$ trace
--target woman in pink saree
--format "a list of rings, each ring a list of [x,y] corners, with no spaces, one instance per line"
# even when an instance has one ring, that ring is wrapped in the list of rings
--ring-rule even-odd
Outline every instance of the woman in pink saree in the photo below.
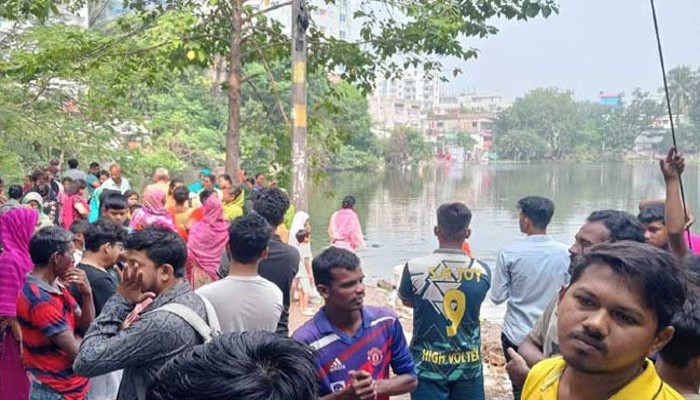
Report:
[[[159,189],[155,187],[149,187],[144,194],[142,207],[135,210],[130,221],[129,227],[134,230],[141,230],[150,227],[158,227],[178,232],[176,223],[172,215],[168,213],[164,206],[165,198],[165,194]]]
[[[25,400],[29,398],[30,383],[21,359],[20,347],[21,337],[16,311],[16,299],[25,282],[26,274],[32,270],[33,265],[29,252],[29,244],[39,217],[37,210],[26,208],[16,208],[0,216],[0,234],[4,247],[4,251],[0,256],[0,317],[2,329],[0,333],[3,351],[0,361],[0,367],[2,374],[0,381],[0,399],[7,400]]]
[[[353,196],[346,196],[343,200],[341,209],[332,214],[328,228],[328,232],[331,239],[331,245],[337,247],[347,249],[354,252],[356,249],[364,247],[365,243],[359,218],[354,208],[356,201]]]
[[[186,266],[187,278],[194,290],[206,284],[218,280],[217,272],[220,265],[221,259],[229,238],[228,231],[229,224],[224,220],[222,204],[216,195],[209,197],[203,205],[203,219],[195,224],[189,234],[187,246],[188,250],[188,258]]]

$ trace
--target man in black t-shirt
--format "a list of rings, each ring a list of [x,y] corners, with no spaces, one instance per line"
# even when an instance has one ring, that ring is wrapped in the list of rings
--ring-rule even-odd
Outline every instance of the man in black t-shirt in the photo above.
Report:
[[[118,224],[101,218],[99,221],[88,227],[84,234],[85,249],[81,262],[76,266],[85,272],[92,289],[95,306],[95,316],[99,315],[103,306],[116,291],[118,283],[117,274],[113,269],[121,251],[121,244],[126,236],[126,231]],[[79,292],[70,288],[76,300],[80,298]]]
[[[283,293],[283,302],[284,308],[276,332],[285,336],[289,336],[289,321],[290,293],[293,280],[299,269],[300,256],[298,251],[293,247],[281,242],[280,237],[275,234],[269,243],[268,257],[259,263],[259,275],[277,285]],[[276,227],[283,223],[284,214],[289,207],[289,199],[279,188],[261,188],[256,193],[253,207],[256,212],[265,218],[272,227]]]

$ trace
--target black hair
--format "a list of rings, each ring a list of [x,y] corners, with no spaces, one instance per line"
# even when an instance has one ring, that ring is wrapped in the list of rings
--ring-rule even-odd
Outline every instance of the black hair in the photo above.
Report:
[[[203,189],[199,194],[200,203],[203,205],[208,199],[211,195],[216,193],[215,190],[211,189]]]
[[[169,361],[160,371],[147,393],[146,398],[150,400],[258,400],[273,399],[296,400],[318,400],[315,366],[315,356],[309,348],[292,338],[282,337],[270,332],[236,332],[220,335],[205,345],[195,347]]]
[[[68,176],[64,176],[61,180],[61,182],[65,188],[73,182],[73,180],[72,178]]]
[[[89,228],[92,225],[86,220],[75,220],[71,225],[69,229],[69,231],[75,235],[81,234],[85,234],[85,233]]]
[[[348,195],[347,197],[346,195],[342,201],[342,208],[348,209],[349,208],[353,208],[356,203],[356,201],[355,197]]]
[[[656,313],[659,331],[670,325],[671,319],[675,313],[681,310],[686,296],[685,274],[681,260],[670,253],[646,244],[624,240],[626,241],[608,242],[594,245],[572,262],[570,287],[577,282],[590,266],[597,263],[609,266],[615,274],[623,279],[632,287],[640,288],[646,305]]]
[[[110,176],[110,175],[109,171],[105,170],[100,170],[99,175],[98,173],[98,177],[105,176],[109,178]]]
[[[517,207],[533,224],[537,228],[542,229],[546,229],[551,220],[555,210],[555,206],[551,199],[538,196],[530,196],[520,199],[517,204]]]
[[[216,177],[212,174],[208,174],[210,175],[204,175],[203,178],[205,178],[209,180],[212,184],[215,184],[216,182]]]
[[[299,243],[303,243],[310,235],[310,233],[305,229],[300,229],[295,235],[296,238]]]
[[[31,174],[31,178],[32,182],[37,182],[40,178],[48,179],[48,175],[47,175],[46,171],[39,169],[37,170],[36,170]]]
[[[229,247],[233,259],[241,263],[251,263],[257,261],[260,257],[262,252],[266,249],[274,231],[264,218],[257,214],[252,213],[239,218],[232,222],[229,228]]]
[[[76,180],[71,181],[69,186],[66,190],[66,195],[72,195],[77,194],[80,190],[85,189],[87,188],[86,183],[84,180],[80,179],[76,179]]]
[[[438,209],[437,214],[438,225],[445,239],[454,241],[466,239],[466,232],[471,221],[472,216],[471,212],[467,206],[459,202],[442,204]]]
[[[689,295],[681,311],[676,313],[672,319],[671,324],[675,330],[673,337],[669,343],[660,351],[660,357],[666,362],[680,368],[685,368],[693,358],[700,357],[700,295],[696,293]]]
[[[18,201],[22,198],[23,194],[23,190],[22,186],[18,185],[11,185],[8,190],[8,195],[10,199],[18,200]]]
[[[118,210],[124,210],[128,209],[128,202],[126,197],[118,191],[104,190],[100,197],[100,209],[103,210],[115,209]]]
[[[126,231],[121,225],[105,219],[100,219],[94,224],[84,233],[85,245],[86,251],[95,252],[99,251],[100,247],[105,244],[114,244],[118,242],[123,242],[126,238]]]
[[[173,194],[177,184],[180,183],[184,183],[183,179],[177,177],[170,179],[169,188],[169,193],[172,194]]]
[[[130,189],[124,192],[124,196],[127,200],[134,195],[138,196],[140,199],[140,196],[138,192]]]
[[[42,185],[38,185],[34,188],[36,192],[37,193],[43,198],[41,199],[47,200],[51,192],[51,186],[48,184],[44,184]]]
[[[90,169],[96,168],[100,167],[100,164],[97,162],[91,162],[89,166]]]
[[[78,160],[73,158],[67,161],[69,168],[73,169],[78,168],[79,164]]]
[[[660,222],[665,224],[665,204],[653,204],[648,206],[641,210],[637,217],[639,221],[643,224],[647,224],[655,222]]]
[[[608,229],[609,233],[608,241],[615,241],[628,240],[643,243],[645,242],[644,235],[644,228],[637,218],[626,212],[614,210],[600,210],[590,214],[586,221],[589,222],[601,222]]]
[[[29,251],[33,264],[40,266],[46,266],[54,253],[65,253],[68,249],[70,245],[74,240],[73,234],[59,227],[52,226],[41,229],[31,238],[29,246]]]
[[[227,174],[223,174],[219,176],[219,179],[223,179],[229,183],[232,184],[233,182],[231,176]]]
[[[175,188],[175,189],[173,193],[173,197],[178,204],[181,204],[185,202],[189,199],[190,193],[189,189],[186,187],[182,186]]]
[[[241,194],[242,193],[242,189],[239,187],[233,187],[233,186],[229,188],[228,191],[234,198],[238,198]]]
[[[257,193],[254,201],[253,208],[256,212],[262,216],[274,227],[276,227],[282,223],[286,212],[290,205],[289,198],[278,188],[261,188]]]
[[[313,260],[312,267],[315,283],[319,285],[331,286],[332,282],[332,270],[335,268],[342,268],[349,271],[353,271],[360,267],[360,260],[355,253],[348,250],[335,247],[332,246],[323,251],[320,255]]]
[[[264,176],[264,173],[257,173],[255,176],[256,181],[258,177],[259,178],[261,176],[265,177]]]
[[[686,264],[686,273],[689,285],[692,290],[700,293],[700,257],[693,255],[685,258]]]
[[[129,235],[124,243],[124,250],[145,251],[149,259],[159,266],[166,264],[170,264],[173,268],[175,277],[180,278],[185,277],[185,266],[187,258],[187,248],[185,243],[181,237],[176,233],[167,229],[156,227],[149,227],[142,230],[136,231]]]
[[[256,184],[255,183],[255,179],[251,177],[247,177],[249,178],[246,178],[246,182],[250,183],[252,185]]]

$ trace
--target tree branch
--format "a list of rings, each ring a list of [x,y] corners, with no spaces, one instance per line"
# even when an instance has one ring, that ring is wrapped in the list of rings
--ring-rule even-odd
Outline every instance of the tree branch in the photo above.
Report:
[[[287,6],[291,6],[292,2],[293,1],[288,1],[286,2],[277,4],[262,10],[260,10],[246,17],[243,21],[244,23],[249,21],[260,15],[262,15],[268,13],[277,9],[282,8]]]
[[[291,125],[290,121],[285,111],[280,97],[275,78],[270,69],[263,52],[259,47],[258,52],[260,56],[265,70],[268,76],[271,88],[275,96],[280,114],[288,126],[292,126]]]
[[[268,117],[272,118],[272,114],[268,109],[260,93],[257,88],[253,83],[251,80],[244,80],[243,83],[248,83],[251,87],[253,91],[263,107]]]
[[[48,77],[42,84],[39,88],[38,92],[36,94],[32,99],[26,102],[21,104],[21,107],[31,107],[47,89],[50,82],[53,77]]]

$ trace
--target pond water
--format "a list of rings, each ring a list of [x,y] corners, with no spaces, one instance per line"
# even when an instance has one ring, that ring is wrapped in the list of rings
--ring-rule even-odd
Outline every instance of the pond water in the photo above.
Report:
[[[439,164],[404,171],[390,170],[379,172],[348,172],[332,174],[311,188],[310,207],[313,251],[316,255],[328,244],[327,225],[331,214],[339,208],[343,197],[349,194],[357,198],[356,208],[360,217],[368,247],[358,251],[366,276],[393,280],[393,268],[411,258],[428,254],[437,247],[437,240],[433,234],[437,209],[441,203],[459,201],[464,202],[472,211],[472,236],[469,241],[475,255],[493,268],[499,251],[506,245],[523,239],[524,235],[519,232],[517,204],[518,199],[530,195],[548,196],[555,202],[556,210],[548,233],[561,242],[569,245],[585,219],[593,211],[603,209],[618,209],[637,214],[639,200],[664,197],[664,184],[657,162],[642,164],[606,163],[597,164],[549,163],[476,165],[454,166]],[[699,181],[698,167],[689,165],[684,175],[687,201],[697,209]],[[488,319],[502,319],[503,308],[485,304],[485,313]]]

